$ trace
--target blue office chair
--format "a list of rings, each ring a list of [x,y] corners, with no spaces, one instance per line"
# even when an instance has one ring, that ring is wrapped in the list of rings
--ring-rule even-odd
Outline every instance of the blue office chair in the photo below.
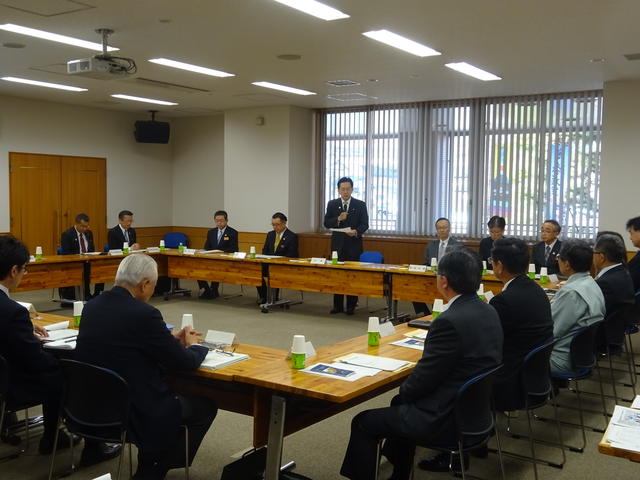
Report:
[[[377,251],[365,251],[359,256],[359,262],[380,264],[384,263],[384,258],[382,253]],[[366,300],[367,310],[369,307],[369,299],[367,296]],[[374,310],[373,311],[369,310],[369,313],[373,313],[379,310],[384,310],[384,308],[380,309]]]
[[[181,242],[184,247],[188,247],[188,239],[185,233],[179,232],[172,232],[164,235],[163,239],[165,243],[165,248],[173,248],[177,249]],[[164,300],[168,301],[169,297],[175,295],[191,296],[191,290],[180,288],[179,279],[175,278],[170,278],[170,289],[166,292],[162,292]]]
[[[106,242],[103,246],[103,252],[109,252],[110,248],[109,249],[109,244],[107,243]]]

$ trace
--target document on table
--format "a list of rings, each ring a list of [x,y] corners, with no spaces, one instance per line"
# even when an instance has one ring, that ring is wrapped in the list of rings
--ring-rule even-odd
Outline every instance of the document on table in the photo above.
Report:
[[[69,325],[69,321],[62,321],[55,323],[47,325],[43,327],[49,332],[51,332],[57,330],[68,329]]]
[[[60,329],[58,330],[50,331],[48,337],[39,337],[44,342],[54,342],[54,341],[78,337],[78,330],[68,329]]]
[[[363,354],[353,353],[355,354],[350,354],[337,359],[336,361],[352,365],[367,367],[388,371],[395,371],[404,368],[411,364],[411,362],[385,357]]]
[[[426,338],[428,334],[428,330],[420,329],[415,329],[404,334],[404,336],[412,338],[419,339],[424,341]]]
[[[338,232],[347,233],[352,231],[353,229],[350,227],[345,227],[343,228],[331,228],[329,229],[333,232]]]
[[[424,341],[416,338],[406,338],[390,343],[393,345],[420,350],[420,351],[424,350]]]
[[[640,411],[616,405],[609,426],[607,433],[607,442],[617,448],[634,451],[640,451]]]
[[[257,254],[256,253],[255,258],[262,259],[271,259],[284,258],[281,256],[275,255]]]
[[[202,254],[217,253],[221,253],[224,251],[220,250],[197,250],[196,254],[197,253]]]
[[[611,423],[615,425],[634,428],[638,429],[639,434],[640,432],[640,411],[634,409],[616,405],[611,419]]]
[[[635,409],[640,409],[640,395],[636,395],[636,396],[631,405],[630,408]]]
[[[354,381],[367,376],[372,376],[380,372],[382,370],[352,365],[339,362],[335,362],[330,364],[324,363],[318,363],[301,370],[303,372],[348,381]]]
[[[48,342],[43,345],[43,348],[51,349],[68,350],[74,350],[76,347],[76,343],[77,337],[73,337],[65,339]]]
[[[247,354],[227,352],[216,350],[210,350],[201,365],[202,368],[211,369],[218,369],[228,365],[251,358]]]

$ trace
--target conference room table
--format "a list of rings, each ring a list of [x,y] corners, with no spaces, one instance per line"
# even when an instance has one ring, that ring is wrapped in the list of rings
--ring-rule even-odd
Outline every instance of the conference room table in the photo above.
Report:
[[[353,381],[348,381],[316,375],[293,369],[286,350],[240,344],[235,351],[248,354],[251,358],[216,370],[200,369],[192,373],[175,373],[170,376],[170,385],[179,393],[202,395],[213,399],[218,403],[218,408],[253,417],[253,443],[254,447],[267,446],[266,480],[276,480],[279,474],[284,437],[399,386],[409,374],[416,361],[420,359],[423,351],[390,344],[413,330],[405,324],[396,327],[396,332],[381,339],[379,346],[372,347],[367,344],[368,335],[363,335],[331,345],[318,348],[315,355],[305,361],[307,366],[322,362],[330,364],[346,354],[357,353],[387,357],[410,362],[407,367],[393,372],[385,371]],[[59,315],[40,314],[40,318],[33,321],[41,325],[70,319]]]

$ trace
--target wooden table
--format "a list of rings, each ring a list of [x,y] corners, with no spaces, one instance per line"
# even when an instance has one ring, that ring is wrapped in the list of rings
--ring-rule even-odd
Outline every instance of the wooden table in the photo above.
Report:
[[[113,282],[118,268],[125,255],[94,255],[88,257],[88,284]],[[167,257],[159,253],[146,253],[154,258],[158,266],[158,273],[160,276],[167,275]]]
[[[16,291],[24,291],[83,285],[83,281],[85,276],[85,265],[88,257],[85,255],[68,255],[64,256],[47,256],[40,260],[27,263],[27,274],[23,276],[22,280]]]
[[[635,451],[627,450],[620,448],[615,447],[608,443],[606,441],[608,434],[608,427],[598,445],[598,452],[608,455],[627,459],[634,462],[640,462],[640,452]]]
[[[174,251],[166,251],[162,253],[167,259],[168,276],[172,278],[180,278],[202,280],[227,283],[258,286],[262,285],[262,260],[254,259],[233,259],[230,254],[208,254],[182,255]]]

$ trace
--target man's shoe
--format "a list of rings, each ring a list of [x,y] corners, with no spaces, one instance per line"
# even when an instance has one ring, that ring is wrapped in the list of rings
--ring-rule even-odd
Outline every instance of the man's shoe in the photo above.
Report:
[[[220,295],[218,291],[216,290],[212,290],[211,295],[211,299],[215,299],[219,297],[220,297]]]
[[[69,435],[64,432],[65,431],[60,431],[58,437],[57,450],[65,449],[70,447],[72,441],[74,446],[81,441],[81,437],[72,434],[70,439]],[[40,441],[38,450],[41,455],[45,455],[53,453],[53,445],[54,439],[50,438],[42,437]]]
[[[329,313],[332,314],[336,314],[343,313],[343,311],[342,309],[338,309],[334,308],[332,309],[331,309]]]
[[[354,315],[354,309],[347,309],[345,313],[347,314],[345,315]]]
[[[88,467],[117,457],[121,452],[121,445],[117,444],[113,445],[102,443],[98,443],[91,446],[87,446],[83,449],[79,464],[82,467]]]
[[[418,467],[423,470],[434,472],[450,472],[448,471],[460,472],[461,470],[459,455],[451,455],[447,453],[439,453],[430,458],[422,460],[418,463]],[[465,472],[469,467],[469,458],[467,454],[463,454]],[[449,468],[450,464],[451,459],[451,469]]]
[[[205,290],[199,295],[199,299],[208,300],[213,298],[212,294],[214,293],[210,290]]]

